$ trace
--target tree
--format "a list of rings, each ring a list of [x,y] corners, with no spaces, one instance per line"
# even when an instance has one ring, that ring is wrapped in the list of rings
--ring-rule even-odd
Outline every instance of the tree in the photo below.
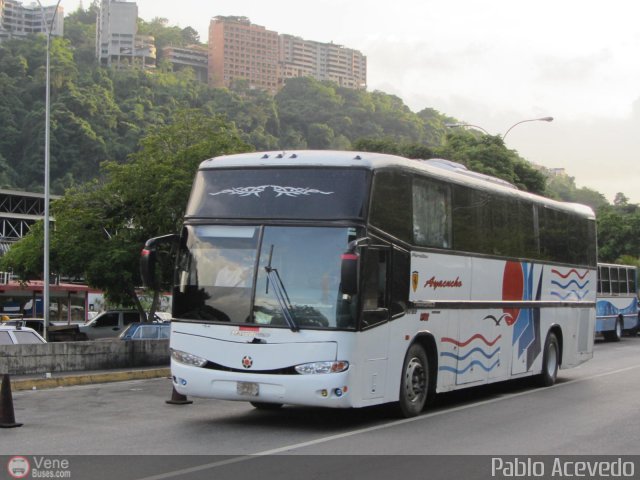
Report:
[[[577,188],[574,177],[564,174],[547,176],[547,195],[565,202],[570,202],[579,203],[590,206],[592,209],[596,210],[609,204],[606,198],[600,193],[585,187]]]
[[[181,34],[182,34],[182,38],[186,45],[196,45],[200,44],[200,38],[198,32],[193,28],[188,26],[188,27],[182,29]]]
[[[141,284],[138,267],[139,255],[145,241],[150,237],[179,231],[194,175],[201,161],[213,156],[251,150],[250,146],[242,141],[240,131],[220,117],[208,117],[196,111],[187,110],[176,113],[169,125],[161,126],[142,140],[139,151],[132,155],[126,165],[108,161],[101,168],[102,177],[70,190],[59,200],[53,204],[52,212],[57,222],[51,241],[51,269],[70,276],[83,276],[90,286],[103,290],[110,301],[143,310],[135,290]],[[2,264],[30,279],[38,275],[42,248],[40,228],[35,228],[26,238],[17,243],[4,258]],[[153,292],[157,300],[159,292]]]
[[[9,249],[0,259],[0,271],[12,271],[24,281],[35,279],[42,278],[44,253],[44,226],[42,221],[34,224],[27,235]]]
[[[640,207],[635,204],[622,203],[618,205],[607,205],[599,208],[597,212],[598,244],[598,257],[599,261],[604,262],[614,263],[624,256],[640,257]]]
[[[506,180],[521,189],[534,193],[544,195],[546,179],[544,175],[519,156],[514,150],[507,149],[502,139],[498,136],[480,135],[467,131],[448,133],[445,145],[435,148],[436,156],[461,163],[471,170]]]
[[[429,147],[423,144],[407,142],[399,142],[391,138],[381,138],[361,139],[354,143],[354,149],[368,151],[392,154],[418,159],[441,158],[461,163],[471,170],[486,174],[503,179],[514,184],[521,189],[535,193],[542,194],[545,190],[545,177],[520,157],[514,151],[506,149],[501,138],[488,136],[479,136],[466,132],[447,135],[447,143],[440,147]]]

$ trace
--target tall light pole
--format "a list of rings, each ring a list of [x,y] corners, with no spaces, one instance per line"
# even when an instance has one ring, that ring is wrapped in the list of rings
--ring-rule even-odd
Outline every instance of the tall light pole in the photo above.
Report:
[[[503,141],[504,140],[508,133],[515,127],[520,124],[527,122],[539,121],[550,122],[554,120],[554,118],[550,116],[538,118],[523,120],[516,123],[509,128],[502,137]]]
[[[50,268],[49,264],[50,230],[50,213],[49,209],[50,205],[50,46],[53,27],[61,0],[57,1],[51,21],[49,25],[46,24],[46,19],[45,12],[40,0],[37,0],[41,12],[42,22],[46,36],[46,83],[45,106],[45,170],[44,187],[45,191],[44,222],[44,251],[43,306],[44,326],[43,331],[44,337],[48,340],[49,313],[50,295]],[[34,304],[34,312],[37,312],[37,308]]]
[[[479,126],[471,124],[465,123],[448,123],[444,125],[449,128],[468,127],[475,128],[482,131],[483,132],[488,135],[491,135],[487,130]]]
[[[516,123],[507,129],[505,133],[501,137],[503,141],[509,132],[515,127],[520,124],[527,122],[542,121],[546,122],[550,122],[554,120],[554,118],[550,116],[545,117],[537,118],[523,120]],[[482,131],[487,135],[491,135],[488,131],[481,127],[476,125],[465,123],[449,123],[444,125],[450,128],[463,127],[470,127],[478,129]]]

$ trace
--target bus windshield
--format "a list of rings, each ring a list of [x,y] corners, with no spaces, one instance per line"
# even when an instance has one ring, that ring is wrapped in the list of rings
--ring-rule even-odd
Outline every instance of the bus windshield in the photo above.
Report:
[[[349,329],[355,328],[355,313],[356,298],[341,293],[340,288],[341,255],[347,249],[348,243],[356,237],[356,229],[347,227],[309,227],[193,225],[186,227],[182,237],[174,286],[174,317],[180,319],[289,328],[293,330],[308,328]]]

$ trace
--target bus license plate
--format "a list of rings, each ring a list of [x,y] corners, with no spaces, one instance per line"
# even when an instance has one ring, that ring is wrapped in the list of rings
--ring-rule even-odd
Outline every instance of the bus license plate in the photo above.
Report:
[[[237,382],[237,394],[245,396],[259,396],[259,384],[252,382]]]

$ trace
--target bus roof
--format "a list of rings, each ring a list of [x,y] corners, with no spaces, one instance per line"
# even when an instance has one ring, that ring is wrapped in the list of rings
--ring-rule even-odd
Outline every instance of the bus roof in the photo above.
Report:
[[[623,264],[619,264],[602,262],[598,262],[597,265],[600,267],[613,267],[626,268],[637,269],[638,267],[634,265]]]
[[[216,157],[203,161],[200,165],[200,170],[223,168],[288,167],[328,167],[351,168],[357,167],[372,170],[396,167],[406,170],[420,172],[425,175],[445,181],[469,186],[474,188],[494,191],[506,195],[523,198],[552,208],[570,211],[580,215],[595,219],[595,214],[590,207],[579,204],[562,202],[519,190],[507,181],[469,170],[461,164],[442,159],[416,160],[393,155],[370,152],[319,150],[293,150],[286,151],[250,152]]]

